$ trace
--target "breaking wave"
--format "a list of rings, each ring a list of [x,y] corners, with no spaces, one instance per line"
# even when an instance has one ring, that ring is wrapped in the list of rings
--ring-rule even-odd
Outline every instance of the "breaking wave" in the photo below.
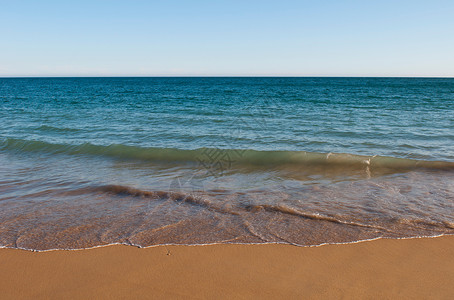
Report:
[[[354,169],[388,169],[400,171],[419,169],[454,170],[454,162],[419,160],[375,155],[369,156],[344,153],[324,153],[300,151],[267,151],[235,149],[202,148],[190,150],[167,148],[141,147],[117,144],[107,145],[97,145],[86,143],[76,145],[68,144],[58,144],[41,141],[7,138],[0,141],[0,150],[8,150],[20,152],[44,152],[52,154],[85,155],[102,156],[123,159],[142,160],[146,161],[179,162],[195,163],[200,162],[213,162],[217,160],[223,160],[238,166],[244,165],[261,166],[279,165],[332,167]]]

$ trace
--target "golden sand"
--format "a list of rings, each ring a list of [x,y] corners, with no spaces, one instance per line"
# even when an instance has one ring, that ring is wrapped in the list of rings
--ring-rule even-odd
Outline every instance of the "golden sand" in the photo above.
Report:
[[[437,238],[394,240],[385,239],[346,245],[327,245],[319,247],[299,247],[287,245],[222,245],[200,246],[162,246],[144,249],[127,246],[112,246],[87,250],[67,251],[34,252],[10,249],[0,249],[1,278],[0,283],[0,299],[78,299],[191,298],[198,299],[267,298],[271,299],[288,298],[296,299],[307,298],[351,298],[368,299],[405,298],[409,299],[422,298],[452,299],[454,295],[454,236]]]

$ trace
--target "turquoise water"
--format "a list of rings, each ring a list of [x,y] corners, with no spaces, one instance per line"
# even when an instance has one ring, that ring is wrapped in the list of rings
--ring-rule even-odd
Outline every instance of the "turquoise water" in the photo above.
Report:
[[[145,246],[160,244],[252,243],[273,242],[307,245],[355,241],[383,237],[431,236],[454,233],[454,79],[398,78],[2,78],[0,86],[0,246],[41,250],[60,248],[70,249],[117,243]]]
[[[55,78],[49,79],[0,79],[0,86],[2,127],[0,133],[2,138],[32,140],[58,144],[77,145],[87,143],[98,145],[116,144],[143,147],[193,149],[204,147],[215,147],[235,149],[283,150],[350,153],[368,155],[379,155],[434,160],[454,160],[453,134],[454,118],[454,79],[306,78]]]

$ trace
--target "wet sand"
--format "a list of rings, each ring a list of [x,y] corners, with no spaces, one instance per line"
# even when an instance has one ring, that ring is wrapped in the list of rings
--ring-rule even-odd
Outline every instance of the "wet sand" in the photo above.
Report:
[[[144,249],[127,246],[111,246],[89,250],[37,252],[11,249],[0,249],[0,290],[2,299],[74,299],[179,298],[209,299],[254,298],[340,298],[426,298],[449,299],[454,295],[454,236],[401,240],[390,240],[386,239],[345,245],[327,245],[319,247],[299,247],[288,245],[222,245],[200,246],[162,246]]]

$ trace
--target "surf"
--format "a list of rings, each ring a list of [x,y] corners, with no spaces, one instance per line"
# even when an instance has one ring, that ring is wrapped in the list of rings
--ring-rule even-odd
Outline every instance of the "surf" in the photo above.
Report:
[[[61,144],[32,140],[5,138],[0,141],[0,150],[19,152],[40,152],[51,154],[84,155],[116,158],[121,159],[159,162],[180,163],[204,163],[213,164],[221,161],[238,166],[302,166],[311,166],[327,168],[340,168],[364,170],[385,169],[401,171],[420,169],[426,169],[454,171],[454,162],[446,161],[439,161],[421,160],[374,155],[369,156],[345,153],[323,153],[303,151],[266,151],[246,149],[201,148],[193,149],[161,148],[133,146],[120,144],[102,145],[97,145],[89,143],[75,144]]]

